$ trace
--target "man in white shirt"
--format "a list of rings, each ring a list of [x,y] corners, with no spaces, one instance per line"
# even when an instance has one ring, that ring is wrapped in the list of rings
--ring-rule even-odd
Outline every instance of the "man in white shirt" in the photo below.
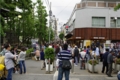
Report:
[[[83,48],[82,51],[81,50],[80,55],[81,65],[80,69],[84,68],[85,70],[85,63],[86,57],[86,53]]]
[[[97,59],[99,63],[99,57],[100,55],[98,46],[96,46],[96,48],[95,52],[96,56],[95,55],[96,61]]]

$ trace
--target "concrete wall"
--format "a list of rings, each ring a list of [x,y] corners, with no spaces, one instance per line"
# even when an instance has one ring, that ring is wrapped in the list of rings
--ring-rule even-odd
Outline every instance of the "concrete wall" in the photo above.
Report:
[[[76,11],[76,15],[75,28],[91,27],[92,27],[92,17],[106,17],[106,27],[109,28],[110,26],[110,17],[120,17],[120,10],[116,11],[115,12],[113,8],[85,8],[77,10]]]

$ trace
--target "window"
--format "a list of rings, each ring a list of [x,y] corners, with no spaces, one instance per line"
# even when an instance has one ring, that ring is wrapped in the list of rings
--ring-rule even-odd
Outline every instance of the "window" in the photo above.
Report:
[[[111,22],[110,23],[111,27],[120,27],[120,18],[115,17],[111,17]]]
[[[92,26],[95,27],[105,27],[105,17],[92,17]]]

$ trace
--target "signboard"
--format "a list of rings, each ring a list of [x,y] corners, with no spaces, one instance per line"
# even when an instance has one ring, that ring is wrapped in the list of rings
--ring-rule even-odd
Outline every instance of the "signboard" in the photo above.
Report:
[[[93,39],[105,39],[105,37],[93,37]]]
[[[81,39],[81,37],[76,37],[76,39]]]

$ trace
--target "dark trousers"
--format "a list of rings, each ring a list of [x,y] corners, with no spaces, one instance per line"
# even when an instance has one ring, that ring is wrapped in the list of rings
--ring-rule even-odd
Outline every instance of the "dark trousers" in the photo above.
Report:
[[[107,62],[103,62],[102,72],[103,74],[106,67],[106,75],[108,71],[108,63]]]
[[[100,59],[101,63],[103,60],[102,56],[104,55],[102,54],[100,54]]]
[[[112,63],[109,63],[108,66],[108,73],[107,71],[108,76],[111,76],[112,70]]]

